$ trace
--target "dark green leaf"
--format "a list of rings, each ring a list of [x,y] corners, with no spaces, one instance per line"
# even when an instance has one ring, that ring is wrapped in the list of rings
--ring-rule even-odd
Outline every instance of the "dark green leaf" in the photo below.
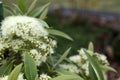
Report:
[[[52,29],[47,29],[47,30],[50,34],[62,37],[67,39],[73,41],[73,39],[65,33],[58,30]]]
[[[20,65],[16,66],[10,74],[8,78],[8,80],[17,80],[19,74],[22,68],[22,64],[18,64]]]
[[[96,60],[84,49],[85,55],[87,56],[88,60],[93,67],[99,80],[105,80],[103,74],[102,70],[101,70],[100,66]]]
[[[69,53],[71,49],[70,47],[69,49],[67,49],[57,62],[53,67],[54,68],[59,64],[66,58]]]
[[[92,66],[91,65],[90,63],[89,66],[89,72],[91,79],[92,80],[98,80],[97,76]]]
[[[35,79],[37,75],[37,68],[33,58],[26,52],[24,55],[24,65],[25,75],[27,79],[28,80],[35,80]]]
[[[9,74],[13,66],[13,63],[12,62],[8,62],[4,64],[0,67],[0,76]]]
[[[21,13],[25,14],[27,10],[27,1],[25,0],[17,0],[17,2],[19,9],[23,12]]]

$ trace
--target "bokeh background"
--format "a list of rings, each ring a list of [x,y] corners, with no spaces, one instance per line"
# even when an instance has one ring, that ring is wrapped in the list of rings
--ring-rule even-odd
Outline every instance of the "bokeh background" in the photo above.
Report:
[[[62,54],[68,47],[72,47],[72,51],[71,51],[70,55],[78,54],[77,51],[79,49],[83,47],[83,48],[87,48],[89,42],[93,42],[95,47],[95,51],[99,52],[106,55],[110,63],[110,65],[114,67],[118,72],[119,73],[108,72],[108,80],[117,80],[118,77],[120,77],[120,68],[119,70],[120,64],[120,22],[120,0],[38,0],[37,6],[41,6],[49,2],[51,2],[50,9],[49,7],[49,12],[46,19],[45,20],[50,26],[54,28],[62,31],[66,33],[71,36],[74,40],[75,41],[70,41],[63,38],[59,37],[56,38],[58,42],[58,47],[56,50],[56,54]],[[16,3],[16,0],[3,0],[3,3],[10,6],[14,8],[13,4]],[[4,12],[4,17],[9,15],[5,10]],[[33,0],[28,0],[28,5],[30,5],[31,4]],[[0,11],[0,15],[2,15],[2,12],[3,11]],[[2,19],[2,16],[1,17],[0,19]]]

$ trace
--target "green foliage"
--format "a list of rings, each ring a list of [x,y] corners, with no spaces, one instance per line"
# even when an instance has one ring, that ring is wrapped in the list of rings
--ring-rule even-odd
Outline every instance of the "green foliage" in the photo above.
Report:
[[[89,65],[89,71],[91,79],[92,80],[98,80],[97,76],[95,72],[95,71],[91,65],[90,63]]]
[[[0,69],[0,76],[6,75],[10,73],[12,69],[13,65],[13,62],[7,62],[1,66]]]
[[[39,78],[40,76],[39,75],[45,72],[45,73],[49,74],[49,75],[54,78],[49,79],[52,80],[86,80],[86,78],[81,75],[84,73],[75,73],[68,71],[59,69],[59,67],[58,67],[60,63],[64,62],[65,58],[66,60],[69,53],[71,50],[71,48],[69,48],[63,53],[64,54],[59,56],[62,56],[58,59],[56,55],[55,54],[54,58],[52,54],[49,54],[49,56],[51,60],[50,62],[48,61],[45,62],[45,64],[41,64],[41,65],[37,67],[34,60],[32,55],[28,54],[28,52],[24,50],[23,49],[24,55],[22,56],[23,60],[23,63],[21,60],[21,64],[20,64],[16,66],[15,64],[15,68],[12,70],[14,63],[11,62],[11,63],[8,62],[4,64],[0,67],[0,75],[2,76],[6,74],[7,75],[9,75],[8,80],[17,80],[18,76],[21,71],[22,67],[24,69],[23,73],[25,74],[25,78],[28,80],[35,80]],[[34,0],[32,4],[30,5],[28,9],[27,10],[27,5],[26,0],[17,0],[18,5],[14,5],[16,8],[16,10],[13,9],[8,6],[4,5],[5,9],[13,15],[17,15],[22,14],[20,15],[25,15],[33,17],[39,17],[39,20],[43,27],[46,27],[46,30],[52,35],[54,35],[62,37],[69,40],[73,41],[73,39],[65,33],[58,30],[53,29],[49,28],[49,25],[42,19],[45,19],[48,12],[48,5],[49,7],[50,3],[48,3],[41,7],[39,7],[36,9],[35,10],[35,6],[38,0]],[[93,43],[90,43],[88,49],[89,51],[87,51],[88,50],[84,50],[85,54],[87,57],[89,64],[89,68],[88,66],[90,76],[90,80],[105,80],[103,74],[104,70],[106,71],[108,70],[115,71],[114,69],[108,66],[101,66],[94,57],[89,54],[89,52],[90,50],[92,52],[94,53],[94,50]],[[48,69],[49,67],[49,71],[47,71],[45,67],[42,66],[46,66],[46,64]],[[40,69],[38,68],[42,68],[44,70],[40,71],[39,71]],[[76,64],[71,62],[70,64]],[[34,46],[31,47],[34,49]],[[64,45],[66,44],[61,43]],[[55,64],[53,63],[56,62]],[[78,36],[80,36],[79,34]],[[68,62],[70,62],[69,60]],[[29,45],[29,42],[28,43]],[[30,49],[31,51],[31,48]],[[14,56],[13,57],[14,59]]]
[[[34,0],[28,10],[27,13],[28,14],[34,9],[38,0]]]
[[[17,0],[18,6],[22,13],[23,14],[25,14],[27,10],[27,1],[25,0]]]
[[[36,17],[45,12],[46,8],[49,8],[47,7],[51,4],[49,3],[45,4],[45,5],[41,7],[41,6],[37,8],[29,14],[30,16],[35,17]]]
[[[98,78],[98,80],[105,80],[103,74],[103,73],[98,62],[92,57],[91,56],[86,50],[84,50],[87,57],[90,63],[95,71]],[[91,73],[91,75],[92,75],[92,74]]]
[[[57,62],[53,67],[54,68],[59,64],[65,59],[66,59],[67,55],[68,55],[71,49],[70,47],[69,49],[67,49]]]
[[[22,68],[22,65],[24,64],[18,64],[20,65],[16,66],[10,74],[8,78],[8,80],[17,80],[19,74]]]
[[[72,41],[73,41],[73,39],[63,32],[59,31],[60,30],[51,29],[47,29],[47,30],[50,34],[60,36]]]
[[[26,52],[25,54],[24,52],[24,67],[25,75],[27,79],[28,80],[35,80],[35,79],[37,76],[37,68],[33,58]]]
[[[62,69],[57,71],[58,75],[62,76],[67,75],[71,76],[71,75],[75,77],[79,80],[83,80],[83,78],[76,74],[69,71],[63,70]]]
[[[45,19],[47,15],[48,11],[48,8],[46,8],[42,13],[40,16],[40,19]]]
[[[104,66],[100,65],[100,68],[101,66],[102,70],[109,71],[117,72],[115,69],[109,66]]]
[[[40,19],[39,20],[42,24],[43,26],[49,28],[49,25],[44,21]]]
[[[63,75],[56,77],[50,80],[83,80],[83,79],[77,76],[73,75]]]

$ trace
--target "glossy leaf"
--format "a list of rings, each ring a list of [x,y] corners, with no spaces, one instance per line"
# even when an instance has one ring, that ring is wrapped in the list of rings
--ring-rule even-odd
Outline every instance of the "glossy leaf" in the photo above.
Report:
[[[110,70],[109,71],[117,72],[115,69],[111,67],[106,65],[106,66],[101,65],[101,68],[106,71]]]
[[[49,3],[45,4],[44,6],[40,7],[39,7],[30,13],[30,16],[35,17],[39,16],[46,8],[49,8],[47,7],[51,4]]]
[[[60,75],[70,75],[78,77],[80,80],[82,80],[84,79],[77,74],[66,70],[59,70],[57,71],[58,75],[62,76]]]
[[[92,66],[91,65],[90,63],[89,66],[89,72],[91,79],[92,80],[98,80],[97,76]]]
[[[57,62],[53,67],[54,68],[59,64],[66,58],[69,53],[71,49],[72,48],[68,48],[60,58]]]
[[[50,80],[83,80],[83,79],[77,76],[73,75],[61,75],[63,76],[59,76],[52,79]]]
[[[25,14],[27,10],[27,1],[25,0],[17,0],[17,2],[19,9],[23,12],[21,13]]]
[[[98,78],[98,80],[105,80],[103,74],[102,70],[101,70],[100,66],[96,60],[84,49],[85,54],[87,57],[89,62],[93,67],[95,71]]]
[[[58,30],[52,29],[47,29],[47,30],[50,34],[62,37],[67,39],[73,41],[73,39],[65,33]]]
[[[28,15],[31,11],[32,13],[32,11],[35,7],[38,0],[34,0],[31,5],[28,9],[27,13]]]
[[[0,76],[9,74],[13,66],[13,63],[12,62],[8,62],[4,64],[0,67]]]
[[[19,65],[15,67],[8,77],[8,80],[17,80],[19,74],[22,68],[22,64],[19,64]]]
[[[28,80],[35,80],[35,79],[37,75],[37,68],[33,58],[27,53],[25,53],[24,56],[24,67],[25,75],[27,79]]]
[[[48,12],[48,8],[46,8],[40,15],[40,19],[42,19],[42,20],[46,18]]]
[[[49,28],[49,25],[44,21],[40,19],[39,18],[40,23],[45,27]]]

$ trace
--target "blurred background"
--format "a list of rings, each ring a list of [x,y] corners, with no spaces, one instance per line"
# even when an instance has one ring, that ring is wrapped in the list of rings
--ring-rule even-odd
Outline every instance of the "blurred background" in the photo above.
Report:
[[[106,55],[110,63],[110,65],[114,67],[118,72],[119,73],[108,72],[109,78],[108,76],[108,80],[117,80],[118,77],[120,77],[120,68],[119,70],[120,64],[120,32],[119,34],[120,30],[120,0],[38,0],[38,2],[37,6],[41,6],[45,4],[46,3],[51,2],[50,9],[49,7],[49,12],[46,19],[45,20],[50,26],[54,28],[62,31],[66,33],[74,39],[74,41],[70,41],[59,37],[57,37],[58,44],[58,48],[56,49],[56,53],[58,54],[62,54],[68,47],[72,47],[72,51],[71,51],[70,55],[78,54],[77,51],[79,49],[83,47],[83,48],[87,48],[89,42],[93,42],[95,47],[95,51],[99,52]],[[3,3],[12,7],[13,7],[13,3],[16,3],[16,0],[3,0]],[[0,20],[2,20],[2,11],[3,13],[1,6],[0,8]],[[33,0],[28,0],[28,4],[30,5]],[[10,15],[6,12],[4,12],[4,17],[8,15]]]

